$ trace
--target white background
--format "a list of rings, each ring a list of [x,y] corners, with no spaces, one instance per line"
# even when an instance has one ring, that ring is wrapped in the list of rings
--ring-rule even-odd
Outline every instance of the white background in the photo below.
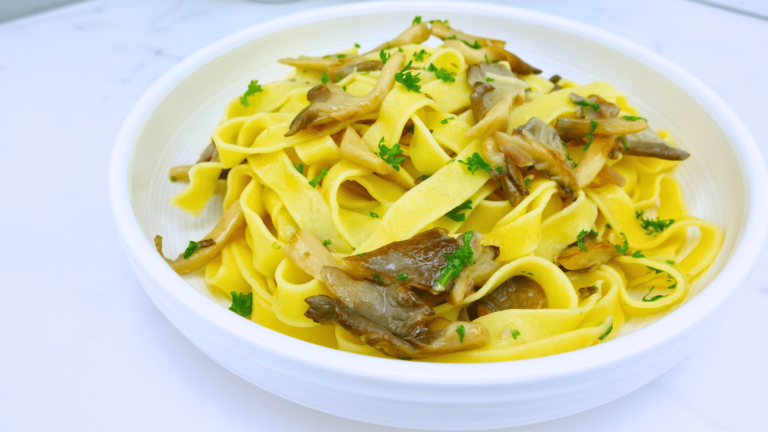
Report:
[[[119,247],[107,195],[108,160],[118,129],[134,103],[153,82],[183,58],[223,36],[277,16],[343,2],[314,0],[276,6],[233,0],[156,1],[152,0],[91,1],[0,25],[0,189],[2,193],[0,267],[3,278],[0,301],[0,431],[36,430],[119,431],[153,430],[220,431],[392,431],[396,430],[345,420],[304,408],[269,394],[231,374],[195,348],[164,318],[141,289]],[[574,416],[514,430],[535,431],[768,431],[768,347],[764,330],[768,327],[768,259],[762,257],[754,274],[723,308],[711,337],[693,355],[647,386],[614,402]],[[690,71],[719,93],[746,123],[766,155],[768,50],[768,22],[686,1],[527,1],[500,2],[558,15],[597,26],[652,49]]]

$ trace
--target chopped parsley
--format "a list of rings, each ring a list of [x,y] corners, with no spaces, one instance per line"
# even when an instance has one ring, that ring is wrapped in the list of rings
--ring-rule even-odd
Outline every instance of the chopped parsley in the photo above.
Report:
[[[526,274],[530,276],[534,276],[533,273],[524,271],[521,271],[521,273]]]
[[[357,42],[356,44],[355,42],[354,47],[359,49],[361,47]]]
[[[415,17],[412,22],[412,26],[420,24],[421,22],[422,17],[420,16],[415,16]]]
[[[466,219],[466,215],[459,212],[466,210],[472,209],[472,200],[467,200],[460,205],[453,209],[445,215],[452,220],[458,222],[464,222]]]
[[[511,331],[511,335],[514,340],[517,340],[520,335],[520,332],[518,330],[514,329]]]
[[[605,224],[605,228],[608,229],[613,229],[611,225],[609,224]]]
[[[258,80],[251,80],[246,91],[240,98],[240,102],[244,107],[248,107],[249,105],[247,98],[255,93],[259,93],[263,91],[262,87],[258,84]]]
[[[338,54],[337,57],[339,59],[345,58],[346,56],[346,54]]]
[[[326,71],[324,71],[322,72],[321,81],[324,85],[325,84],[329,81]]]
[[[655,287],[656,286],[652,286],[652,287],[649,291],[642,299],[643,302],[651,302],[656,301],[667,296],[664,295],[658,295],[654,296],[649,299],[646,297],[652,292]]]
[[[448,261],[447,265],[442,271],[439,279],[436,284],[436,288],[440,288],[444,289],[452,278],[458,277],[462,270],[468,265],[474,264],[473,253],[470,244],[474,233],[471,231],[463,234],[462,240],[463,244],[452,254],[444,254]]]
[[[301,174],[303,175],[304,173],[304,164],[298,164],[292,163],[292,164],[297,171]]]
[[[430,177],[430,175],[426,175],[426,174],[422,176],[422,182],[426,180]]]
[[[387,147],[384,143],[384,137],[382,137],[378,145],[379,151],[379,155],[384,161],[392,166],[396,171],[400,171],[400,165],[404,162],[406,158],[401,156],[402,152],[399,143],[394,144],[392,148]]]
[[[619,136],[619,139],[625,149],[625,150],[629,150],[629,147],[624,136]]]
[[[253,293],[243,294],[232,291],[231,293],[232,299],[232,306],[228,309],[244,317],[246,317],[252,313]]]
[[[670,265],[675,265],[675,262],[672,260],[666,260],[666,263]]]
[[[636,250],[631,256],[631,257],[636,258],[645,258],[645,256],[640,250]]]
[[[613,328],[613,324],[611,324],[605,333],[597,339],[602,340],[604,339],[612,332]]]
[[[489,59],[487,54],[485,54],[484,57],[486,63],[491,63]]]
[[[578,166],[578,163],[573,160],[570,155],[567,155],[567,160],[571,162],[574,169],[575,168]]]
[[[384,283],[379,274],[373,274],[373,278],[379,286],[383,286],[384,284]]]
[[[272,246],[272,248],[276,250],[280,250],[282,248],[277,242],[273,242],[271,246]]]
[[[174,176],[170,176],[170,181],[172,182],[176,182],[177,180],[178,179]]]
[[[450,72],[443,68],[438,69],[434,64],[428,64],[427,71],[434,73],[436,78],[441,80],[444,82],[455,82],[454,74]]]
[[[327,168],[322,168],[321,172],[315,177],[310,181],[307,183],[314,188],[320,183],[321,179],[322,179],[326,176],[328,172]]]
[[[415,61],[418,62],[423,62],[425,58],[431,56],[425,49],[423,49],[418,52],[414,52],[413,55]]]
[[[438,22],[443,24],[447,26],[448,26],[449,22],[448,20],[429,20],[431,21],[427,21],[431,24],[435,23],[433,22]]]
[[[402,357],[398,358],[401,360],[410,361],[414,359],[411,357]]]
[[[404,272],[396,276],[396,279],[399,281],[405,281],[407,280],[409,276],[407,273]]]
[[[481,48],[482,46],[480,45],[478,40],[475,40],[474,44],[470,44],[470,43],[462,39],[458,39],[457,35],[453,35],[447,39],[454,40],[459,40],[469,47],[476,50]]]
[[[331,245],[332,243],[333,242],[329,239],[325,239],[327,240],[324,240],[322,244],[323,244],[323,246],[327,247]]]
[[[594,120],[590,120],[590,124],[591,128],[587,135],[584,137],[588,139],[588,140],[587,144],[581,149],[585,151],[589,148],[593,141],[593,136],[594,132],[598,126],[598,123]]]
[[[496,170],[497,174],[499,175],[503,175],[503,169],[501,167],[497,167]]]
[[[454,117],[449,117],[451,118],[446,118],[442,120],[441,121],[440,123],[445,125],[446,123],[447,125],[450,120],[454,120],[456,118]]]
[[[666,229],[672,225],[676,221],[674,219],[670,219],[664,220],[658,218],[652,219],[647,218],[643,218],[645,211],[636,211],[636,218],[641,221],[641,227],[646,231],[646,235],[650,235],[654,234],[661,233]]]
[[[622,236],[623,240],[623,245],[614,245],[617,251],[623,255],[627,253],[628,251],[628,241],[624,233],[622,232],[619,234]]]
[[[491,82],[496,81],[493,78],[487,77],[485,81],[487,82]]]
[[[417,83],[421,81],[418,73],[414,75],[410,71],[406,71],[411,67],[412,61],[409,61],[400,71],[395,74],[395,80],[399,83],[406,87],[407,91],[420,92],[421,86]]]
[[[376,213],[372,211],[369,212],[370,217],[375,218],[379,218],[379,215]]]
[[[446,165],[452,163],[453,161],[454,163],[456,159],[454,158],[450,159],[446,164]]]
[[[677,286],[677,282],[675,279],[675,283],[668,287],[666,288],[669,289],[675,289]]]
[[[585,251],[589,251],[588,247],[583,243],[583,238],[587,235],[593,235],[597,237],[598,233],[594,231],[591,231],[581,230],[577,236],[577,245],[581,250]]]
[[[527,189],[531,189],[530,183],[532,179],[529,177],[524,179],[524,185]],[[497,171],[501,169],[499,168],[497,168]],[[501,174],[500,172],[499,174]]]
[[[379,54],[379,56],[383,64],[387,64],[386,63],[389,59],[391,56],[391,54],[386,52],[382,49]]]
[[[347,87],[348,86],[343,86],[343,91],[346,91]]]
[[[465,336],[465,329],[463,325],[459,325],[456,329],[456,333],[459,335],[460,339],[460,343],[463,343],[463,340]]]
[[[465,161],[457,161],[461,164],[467,165],[467,167],[473,176],[477,170],[483,170],[491,174],[491,168],[489,164],[485,162],[485,161],[479,153],[475,152]]]
[[[199,247],[198,243],[194,241],[190,241],[189,244],[184,253],[183,256],[184,259],[189,259],[199,248]]]
[[[647,266],[645,266],[649,269],[655,272],[655,274],[659,274],[663,272],[664,271],[653,267]]]
[[[592,108],[595,112],[598,112],[601,106],[597,103],[591,102],[585,99],[584,100],[580,100],[572,103],[580,106]]]
[[[647,119],[637,116],[625,115],[627,116],[623,116],[620,118],[630,121],[635,121],[642,120],[647,122]]]

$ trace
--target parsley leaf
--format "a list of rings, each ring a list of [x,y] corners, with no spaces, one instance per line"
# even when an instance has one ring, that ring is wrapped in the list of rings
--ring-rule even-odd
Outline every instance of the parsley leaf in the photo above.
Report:
[[[337,57],[339,59],[345,58],[346,56],[346,54],[338,54]]]
[[[670,265],[675,265],[675,262],[672,260],[666,260],[666,263]]]
[[[325,239],[327,240],[324,240],[322,244],[323,244],[323,246],[327,247],[331,245],[332,243],[333,242],[329,239]]]
[[[605,224],[605,228],[608,229],[613,229],[611,225],[609,224]]]
[[[470,172],[474,175],[477,170],[483,170],[491,174],[491,168],[489,164],[485,162],[485,161],[479,153],[475,152],[465,161],[457,161],[462,164],[466,165]]]
[[[186,259],[190,258],[199,248],[199,245],[194,241],[190,241],[188,246],[185,251],[182,258]]]
[[[424,49],[421,50],[421,51],[413,53],[414,60],[418,62],[423,62],[425,58],[425,56],[427,57],[432,56]]]
[[[567,156],[567,160],[571,161],[573,168],[576,168],[578,165],[578,163],[573,160],[569,154]]]
[[[324,71],[322,72],[321,81],[324,85],[325,84],[329,81],[326,71]]]
[[[241,104],[245,107],[249,107],[248,97],[256,93],[259,93],[263,91],[261,85],[258,84],[258,80],[252,80],[249,84],[247,90],[240,99]]]
[[[512,330],[511,335],[514,340],[517,340],[520,334],[521,333],[517,330],[516,329]]]
[[[459,212],[466,210],[472,209],[472,200],[467,200],[460,205],[453,209],[444,216],[446,216],[454,221],[458,222],[462,222],[466,220],[466,215]]]
[[[593,235],[597,237],[598,233],[594,231],[591,231],[581,230],[577,236],[577,245],[581,250],[585,251],[589,251],[588,247],[584,245],[583,241],[583,237],[587,235]]]
[[[585,99],[584,100],[580,100],[572,103],[580,106],[592,108],[595,112],[598,112],[601,106],[597,103],[591,102]]]
[[[409,276],[407,273],[404,272],[396,276],[396,279],[399,281],[405,281],[407,280]]]
[[[451,118],[446,118],[442,120],[441,121],[440,123],[445,125],[446,123],[447,125],[450,120],[454,120],[456,118],[454,117],[449,117]]]
[[[395,80],[399,83],[406,87],[407,91],[421,92],[420,91],[421,86],[417,83],[421,81],[418,73],[414,76],[411,71],[407,71],[410,67],[413,61],[409,61],[404,68],[395,74]]]
[[[496,81],[493,78],[487,77],[485,81],[487,82],[491,82]]]
[[[357,42],[356,44],[355,42],[354,47],[359,49],[361,47]]]
[[[432,64],[428,64],[427,71],[434,73],[436,78],[441,80],[444,82],[455,82],[454,74],[450,72],[443,68],[438,69]]]
[[[415,16],[415,17],[412,22],[412,26],[417,25],[421,23],[421,16]]]
[[[651,235],[656,233],[660,233],[676,222],[674,219],[663,220],[658,218],[653,219],[643,218],[642,216],[643,212],[642,211],[639,218],[641,222],[641,227],[646,231],[646,235]]]
[[[172,182],[176,182],[177,180],[178,179],[174,176],[170,176],[170,181]]]
[[[652,287],[649,291],[642,299],[643,302],[651,302],[656,301],[667,296],[664,295],[658,295],[654,296],[649,299],[647,299],[647,296],[652,292],[655,287],[656,286],[652,286]]]
[[[469,47],[476,50],[481,48],[482,46],[480,45],[478,40],[475,40],[474,44],[470,44],[470,43],[462,39],[458,39],[457,35],[453,35],[447,39],[458,40],[459,40]]]
[[[532,179],[529,177],[524,179],[524,185],[527,189],[531,189],[530,183]]]
[[[647,122],[647,119],[646,119],[642,117],[627,115],[626,116],[622,116],[621,118],[629,121],[634,121],[643,120]]]
[[[414,359],[411,357],[401,357],[398,359],[403,360],[410,361]]]
[[[645,256],[640,250],[636,250],[631,256],[631,257],[636,258],[645,258]]]
[[[396,171],[400,171],[400,165],[404,162],[406,158],[400,156],[402,153],[399,143],[394,144],[392,148],[387,147],[384,143],[384,137],[382,137],[380,141],[378,146],[379,150],[379,155],[384,161],[392,166]]]
[[[292,163],[292,164],[297,171],[301,174],[304,174],[304,164],[298,164]]]
[[[627,253],[628,249],[628,241],[624,233],[622,231],[620,234],[623,238],[623,245],[614,245],[617,251],[623,255]]]
[[[601,336],[597,339],[602,340],[604,339],[612,332],[613,328],[613,324],[611,324],[606,332]]]
[[[318,185],[322,178],[326,176],[328,172],[327,168],[322,168],[321,172],[314,178],[310,181],[307,183],[314,188]]]
[[[372,211],[369,212],[370,217],[376,218],[380,218],[378,217],[380,216]]]
[[[645,266],[649,269],[655,272],[655,274],[659,274],[663,272],[664,271],[653,267],[647,266]]]
[[[465,329],[463,325],[459,325],[456,329],[456,333],[459,335],[460,339],[460,343],[463,343],[463,340],[465,336]]]
[[[620,140],[622,144],[625,149],[625,150],[629,150],[629,147],[624,136],[619,136],[619,140]]]
[[[244,317],[246,317],[252,313],[253,293],[243,294],[232,291],[231,293],[232,299],[232,306],[228,309]]]
[[[448,261],[447,265],[442,271],[440,277],[436,283],[435,289],[439,291],[444,290],[450,280],[455,277],[458,277],[462,270],[468,265],[474,264],[473,252],[470,246],[474,231],[464,233],[462,239],[463,245],[452,254],[444,254]]]
[[[587,135],[584,137],[588,139],[588,140],[587,144],[581,149],[585,152],[590,146],[592,144],[594,131],[595,131],[598,125],[598,123],[594,120],[590,120],[590,124],[591,128]]]
[[[379,286],[383,286],[384,284],[384,283],[379,274],[373,274],[373,278]]]
[[[379,54],[379,56],[383,64],[387,64],[386,63],[389,59],[391,56],[391,54],[386,52],[382,49]]]

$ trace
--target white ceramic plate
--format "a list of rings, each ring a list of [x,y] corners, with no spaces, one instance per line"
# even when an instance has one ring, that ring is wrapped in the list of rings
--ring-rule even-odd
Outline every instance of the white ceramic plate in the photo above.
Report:
[[[768,183],[762,159],[746,128],[720,98],[689,74],[654,53],[608,33],[564,19],[508,7],[468,3],[410,1],[352,4],[301,13],[255,26],[209,46],[173,68],[142,97],[126,121],[118,137],[111,166],[110,191],[117,227],[130,263],[149,296],[182,333],[220,364],[260,387],[301,404],[347,418],[392,426],[448,430],[478,430],[539,422],[589,409],[631,392],[671,368],[699,343],[713,312],[748,275],[766,236],[767,198],[757,189]],[[359,42],[364,51],[400,33],[416,14],[426,19],[446,19],[465,32],[506,40],[509,49],[550,75],[555,73],[581,83],[605,79],[624,92],[655,128],[670,129],[677,142],[694,155],[676,171],[692,214],[721,226],[726,234],[723,248],[715,263],[692,287],[699,294],[667,314],[629,321],[618,339],[579,351],[539,359],[493,364],[427,364],[365,357],[312,345],[277,333],[243,319],[212,301],[201,280],[192,277],[185,280],[175,274],[153,249],[154,234],[164,235],[170,256],[191,239],[204,235],[218,218],[219,205],[210,205],[197,220],[168,205],[169,198],[184,187],[167,181],[168,167],[192,162],[207,143],[226,103],[244,90],[252,78],[263,82],[282,79],[290,69],[275,62],[280,57],[333,52]]]

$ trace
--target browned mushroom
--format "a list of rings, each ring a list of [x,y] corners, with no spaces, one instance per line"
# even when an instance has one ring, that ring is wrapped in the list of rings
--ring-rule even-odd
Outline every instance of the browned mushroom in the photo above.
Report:
[[[577,117],[584,119],[600,119],[613,118],[617,117],[621,109],[619,106],[609,102],[598,95],[591,95],[585,98],[575,93],[570,93],[569,97],[572,103],[577,104]]]
[[[529,189],[525,186],[523,177],[519,167],[508,160],[504,154],[500,151],[498,143],[491,137],[487,137],[483,142],[483,148],[486,160],[490,161],[491,169],[491,177],[498,182],[505,196],[514,209],[529,193]]]
[[[395,82],[395,73],[398,72],[404,60],[404,55],[398,52],[393,54],[382,70],[376,85],[366,96],[358,97],[348,94],[339,86],[330,82],[315,87],[308,92],[307,98],[311,104],[299,112],[292,122],[289,130],[285,135],[286,137],[294,135],[309,126],[338,121],[345,121],[377,110]]]
[[[431,31],[426,23],[420,23],[410,27],[395,38],[378,46],[369,52],[370,53],[380,51],[384,49],[393,48],[411,44],[419,44],[427,40],[431,36]]]
[[[383,352],[391,357],[409,359],[417,359],[460,351],[478,348],[486,344],[489,340],[489,335],[487,330],[482,324],[465,322],[451,322],[435,332],[425,334],[420,337],[401,337],[395,334],[357,310],[339,301],[326,296],[313,296],[305,300],[310,306],[305,315],[317,322],[323,324],[338,324],[367,344]]]
[[[604,167],[609,155],[616,146],[616,142],[613,136],[601,135],[596,135],[588,141],[587,152],[579,165],[572,171],[579,188],[583,188],[590,184]]]
[[[467,72],[467,79],[469,86],[473,89],[470,96],[471,106],[477,124],[467,131],[466,136],[476,138],[487,137],[495,131],[506,130],[510,111],[516,98],[523,96],[528,85],[523,81],[515,77],[505,66],[493,63],[481,63],[474,65],[470,65]]]
[[[594,270],[601,265],[620,255],[614,245],[607,241],[598,241],[594,235],[590,234],[582,238],[583,249],[577,244],[571,245],[562,251],[560,255],[557,259],[558,264],[567,270],[588,272]]]
[[[297,58],[285,58],[277,60],[279,63],[305,70],[306,69],[311,70],[322,71],[326,70],[340,59],[339,55],[325,55],[327,56],[319,57],[301,56]],[[341,55],[341,58],[346,58],[346,55]],[[357,57],[356,55],[351,57]]]
[[[469,265],[462,270],[459,276],[456,280],[451,290],[447,292],[447,302],[453,305],[457,305],[467,296],[473,292],[476,285],[483,285],[501,265],[495,261],[499,254],[499,248],[495,246],[481,246],[481,242],[483,237],[481,233],[474,231],[470,242],[470,246],[473,252],[473,257],[476,257],[474,264]],[[459,241],[463,244],[463,236],[459,236]]]
[[[448,262],[445,255],[454,253],[460,246],[459,241],[447,235],[447,231],[442,228],[435,228],[419,234],[407,240],[394,242],[363,254],[344,257],[340,267],[358,279],[379,280],[384,284],[390,284],[399,282],[425,290],[431,290]]]
[[[579,300],[580,302],[590,297],[596,293],[598,292],[598,288],[595,286],[590,286],[588,287],[583,287],[578,289],[579,296]]]
[[[628,149],[623,149],[623,154],[627,155],[636,156],[650,157],[667,160],[681,161],[687,159],[690,155],[688,152],[670,145],[666,142],[652,129],[648,128],[640,132],[626,135],[625,139]]]
[[[322,272],[324,267],[338,266],[338,264],[326,247],[308,230],[302,227],[298,229],[294,235],[289,240],[283,249],[283,254],[302,270],[316,279],[324,282],[325,274]]]
[[[604,165],[598,173],[593,182],[600,186],[608,184],[612,184],[616,185],[620,187],[624,187],[626,183],[625,178],[617,171],[613,169],[607,165]]]
[[[328,67],[327,70],[327,77],[334,83],[338,82],[345,77],[357,71],[359,72],[370,71],[378,71],[382,69],[384,65],[381,61],[375,60],[367,60],[361,56],[344,58]]]
[[[357,133],[353,128],[349,127],[345,131],[340,147],[340,152],[345,159],[352,161],[365,168],[370,169],[375,172],[382,175],[386,175],[394,172],[391,165],[387,163],[378,155],[372,152],[368,146]]]
[[[647,128],[647,123],[643,120],[631,121],[619,118],[610,118],[593,120],[585,119],[580,119],[558,118],[556,126],[556,130],[562,140],[567,141],[575,139],[584,138],[591,134],[593,135],[612,135],[633,134],[641,131]],[[592,122],[597,123],[594,126]]]
[[[158,252],[166,261],[174,271],[180,274],[185,274],[191,272],[200,268],[218,256],[222,251],[236,235],[245,223],[244,215],[239,200],[236,200],[224,213],[209,234],[203,238],[208,239],[198,242],[198,249],[186,257],[181,253],[176,260],[171,260],[164,257],[162,250],[162,236],[155,236],[155,245]],[[203,247],[199,244],[203,242]]]
[[[550,90],[550,93],[553,92],[557,91],[562,89],[562,86],[558,83],[563,79],[558,75],[554,75],[548,80],[552,83],[556,85]]]
[[[547,307],[547,301],[545,292],[537,282],[525,276],[514,276],[497,287],[487,295],[464,308],[460,314],[459,319],[472,320],[491,313],[511,309],[541,309]]]
[[[573,173],[571,162],[567,160],[567,155],[555,130],[540,119],[534,117],[524,125],[515,130],[511,136],[500,132],[494,133],[494,138],[499,144],[500,149],[510,161],[519,167],[532,166],[557,183],[560,187],[560,193],[563,198],[571,199],[579,188]]]

